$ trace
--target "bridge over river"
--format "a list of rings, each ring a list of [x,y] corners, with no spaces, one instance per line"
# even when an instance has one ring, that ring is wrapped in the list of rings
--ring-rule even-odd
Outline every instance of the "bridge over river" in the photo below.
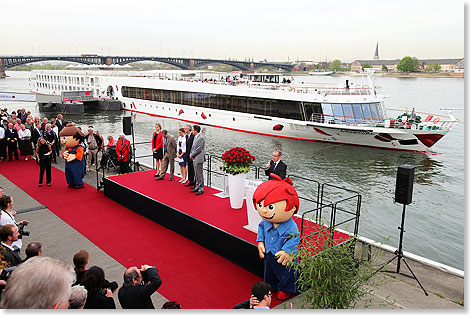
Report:
[[[87,55],[74,56],[60,55],[53,55],[49,56],[0,56],[0,77],[5,77],[5,70],[13,67],[31,63],[49,61],[61,61],[78,63],[88,65],[124,65],[135,62],[144,61],[151,61],[160,62],[173,65],[181,69],[193,70],[199,67],[214,64],[223,64],[232,66],[240,70],[253,72],[257,69],[263,67],[272,67],[286,71],[297,71],[299,67],[291,64],[268,62],[257,62],[230,60],[206,59],[190,58],[168,57],[158,57],[144,56],[140,57],[132,56],[109,56]]]

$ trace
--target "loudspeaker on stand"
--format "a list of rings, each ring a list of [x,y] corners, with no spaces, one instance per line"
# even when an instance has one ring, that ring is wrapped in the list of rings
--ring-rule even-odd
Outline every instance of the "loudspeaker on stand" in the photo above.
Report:
[[[414,171],[415,167],[411,165],[405,165],[400,165],[397,172],[396,186],[395,195],[395,202],[398,203],[407,205],[412,202],[412,197],[414,177]]]
[[[123,133],[126,135],[131,135],[131,128],[132,124],[131,119],[133,117],[128,116],[127,117],[123,117]]]

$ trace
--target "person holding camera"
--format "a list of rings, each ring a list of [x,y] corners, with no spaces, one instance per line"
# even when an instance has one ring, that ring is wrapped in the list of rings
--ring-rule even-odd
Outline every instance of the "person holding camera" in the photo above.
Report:
[[[12,224],[5,224],[0,229],[0,238],[1,242],[0,247],[0,252],[3,256],[3,260],[7,263],[8,267],[13,267],[18,265],[22,260],[20,256],[20,253],[13,248],[13,243],[18,240],[19,235],[18,230],[16,226]]]
[[[38,141],[36,152],[37,161],[39,161],[40,168],[39,181],[38,186],[41,187],[43,182],[44,172],[46,172],[46,180],[47,186],[51,186],[51,170],[52,150],[51,146],[44,138],[40,137]]]
[[[19,237],[13,241],[12,246],[15,251],[19,254],[20,250],[22,246],[22,235],[29,235],[29,232],[25,233],[22,228],[30,222],[26,220],[22,220],[18,224],[15,219],[16,213],[13,209],[14,202],[13,197],[7,195],[3,195],[0,199],[0,206],[1,210],[0,225],[2,226],[8,224],[14,225],[19,232]]]
[[[118,296],[122,309],[155,309],[155,308],[151,300],[151,295],[161,286],[162,282],[157,270],[154,266],[142,265],[140,269],[136,267],[132,267],[127,270],[124,275],[124,281],[123,286],[119,289]]]
[[[116,309],[115,303],[113,297],[113,293],[111,288],[105,286],[110,283],[106,283],[105,279],[105,275],[103,269],[97,266],[93,266],[88,269],[83,278],[82,283],[87,291],[88,293],[86,302],[84,308],[87,309]]]

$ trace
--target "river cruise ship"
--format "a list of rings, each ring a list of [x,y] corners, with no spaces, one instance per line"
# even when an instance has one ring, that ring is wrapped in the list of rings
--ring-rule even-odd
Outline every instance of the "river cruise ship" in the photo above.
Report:
[[[32,71],[30,83],[31,92],[42,94],[59,95],[71,91],[83,91],[94,98],[110,98],[120,100],[124,110],[160,117],[176,119],[186,122],[270,136],[309,141],[318,141],[390,149],[417,151],[425,152],[444,136],[458,120],[450,114],[447,116],[410,111],[387,109],[384,105],[384,96],[382,90],[374,85],[373,72],[367,74],[367,85],[350,84],[348,79],[341,86],[315,85],[288,79],[279,74],[261,73],[248,74],[234,73],[221,74],[196,71],[158,71],[140,72],[118,71]]]

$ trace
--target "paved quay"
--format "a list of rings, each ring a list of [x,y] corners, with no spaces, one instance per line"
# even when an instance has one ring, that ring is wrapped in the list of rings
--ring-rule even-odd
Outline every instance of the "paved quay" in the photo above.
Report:
[[[126,268],[47,209],[3,176],[0,174],[0,184],[6,193],[13,196],[15,203],[14,209],[17,213],[17,220],[29,220],[30,224],[25,228],[32,233],[29,237],[25,236],[22,257],[24,257],[24,249],[29,242],[40,241],[44,244],[44,255],[62,260],[72,264],[72,257],[79,249],[86,249],[90,254],[89,267],[95,265],[100,266],[105,271],[106,277],[109,281],[115,281],[121,286]],[[355,307],[359,309],[367,307],[374,309],[464,309],[464,279],[407,258],[406,260],[422,284],[428,292],[430,296],[425,295],[414,279],[393,273],[379,273],[376,277],[385,278],[385,284],[377,287],[373,288],[374,294],[369,297],[372,301],[370,305],[360,302]],[[151,297],[156,308],[160,308],[167,300],[157,292]],[[85,178],[86,183],[96,187],[96,174],[93,169]],[[291,308],[291,300],[275,308]],[[53,165],[63,171],[65,162],[60,161],[58,165]],[[121,309],[117,296],[117,291],[113,296],[117,307]],[[401,272],[408,273],[406,265],[402,263]],[[387,253],[383,256],[382,261],[387,261],[391,255]],[[388,269],[396,271],[396,266],[393,262]],[[103,237],[106,237],[106,227],[103,225]],[[33,173],[32,180],[36,180],[37,175]],[[184,301],[176,301],[181,304],[184,309]],[[63,196],[51,196],[51,198],[60,198]],[[293,304],[298,305],[295,301],[300,298],[296,297]],[[46,192],[48,187],[44,187]]]

